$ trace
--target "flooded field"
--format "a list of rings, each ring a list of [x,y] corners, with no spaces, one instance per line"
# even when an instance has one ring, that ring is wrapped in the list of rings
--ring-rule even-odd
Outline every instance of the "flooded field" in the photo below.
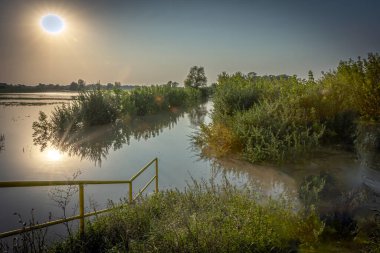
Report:
[[[378,197],[380,181],[379,172],[363,165],[354,152],[335,148],[328,148],[318,151],[311,157],[300,161],[277,165],[253,165],[233,156],[220,159],[201,158],[196,147],[192,146],[191,137],[201,123],[210,121],[208,115],[212,108],[211,101],[187,111],[180,111],[138,118],[118,120],[115,124],[95,127],[72,136],[67,136],[64,140],[51,137],[43,138],[35,134],[32,125],[38,119],[39,111],[49,114],[58,103],[69,103],[75,93],[36,93],[32,94],[0,94],[0,135],[4,136],[0,153],[0,181],[37,180],[64,180],[73,178],[91,180],[127,180],[149,161],[155,157],[159,158],[159,186],[161,190],[172,188],[184,189],[191,180],[212,179],[220,180],[225,177],[233,183],[240,185],[252,185],[260,192],[274,197],[283,196],[291,197],[298,201],[304,201],[306,197],[302,192],[310,180],[323,183],[324,188],[320,192],[319,198],[326,209],[348,198],[359,203],[356,207],[362,214],[367,209],[380,206]],[[19,227],[18,218],[13,213],[17,212],[28,220],[32,209],[38,221],[46,221],[52,211],[52,218],[62,217],[62,212],[54,198],[61,188],[53,187],[37,187],[33,188],[3,188],[0,192],[0,200],[2,204],[0,211],[0,232]],[[127,185],[85,186],[86,211],[104,208],[109,200],[117,201],[128,194]],[[141,188],[153,174],[153,169],[149,169],[134,185],[134,192]],[[74,194],[68,208],[70,215],[77,211],[77,194]],[[152,192],[152,186],[147,192]]]

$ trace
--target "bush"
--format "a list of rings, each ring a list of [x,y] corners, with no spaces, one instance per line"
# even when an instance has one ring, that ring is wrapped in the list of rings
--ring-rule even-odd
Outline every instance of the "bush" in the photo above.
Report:
[[[82,122],[86,125],[90,126],[106,124],[115,121],[119,114],[119,110],[115,93],[107,91],[102,91],[98,89],[96,90],[88,91],[84,91],[80,92],[77,103],[76,103],[80,111]]]
[[[266,160],[273,160],[275,161],[282,160],[289,155],[293,157],[318,145],[320,139],[324,131],[324,126],[316,122],[311,122],[307,121],[308,113],[295,107],[288,103],[280,101],[272,102],[263,102],[247,111],[237,113],[233,119],[233,129],[236,134],[244,143],[243,151],[245,156],[249,161],[254,162]]]
[[[367,59],[363,59],[359,58],[355,61],[351,59],[348,61],[341,61],[336,71],[325,74],[321,81],[329,94],[329,96],[333,98],[340,107],[340,111],[347,110],[353,110],[359,113],[362,119],[372,121],[380,121],[380,56],[378,53],[374,54],[369,53]]]
[[[214,111],[212,117],[213,123],[206,127],[202,127],[199,139],[202,147],[221,147],[222,151],[216,149],[217,155],[228,152],[230,145],[243,147],[239,151],[251,162],[255,162],[267,160],[282,160],[289,155],[293,158],[302,153],[318,146],[321,142],[353,144],[355,139],[357,122],[358,118],[368,121],[380,121],[380,54],[369,54],[367,59],[354,61],[340,62],[337,70],[325,74],[321,80],[316,82],[312,79],[308,81],[298,79],[294,76],[281,75],[277,76],[257,76],[254,72],[244,76],[241,72],[231,75],[224,73],[219,75],[214,96]],[[231,136],[224,141],[212,136]]]
[[[239,72],[235,74],[230,76],[226,73],[222,73],[218,78],[218,83],[213,100],[214,104],[214,108],[217,115],[221,118],[225,115],[231,116],[234,112],[248,109],[254,104],[258,102],[259,95],[259,91],[258,89],[249,78],[248,78]]]
[[[233,151],[240,151],[249,161],[254,162],[266,160],[282,160],[287,155],[296,155],[317,146],[325,128],[318,119],[316,107],[320,100],[314,93],[319,87],[314,83],[304,83],[294,77],[283,76],[277,77],[268,77],[246,76],[239,73],[230,76],[226,74],[219,75],[219,82],[214,97],[214,104],[213,123],[206,127],[202,127],[199,142],[205,146],[205,143],[220,155]]]
[[[220,157],[232,152],[238,152],[242,149],[239,138],[235,134],[232,130],[224,125],[219,123],[207,125],[203,124],[200,125],[200,130],[196,136],[194,136],[194,143],[200,146],[209,148],[211,153],[218,157]]]

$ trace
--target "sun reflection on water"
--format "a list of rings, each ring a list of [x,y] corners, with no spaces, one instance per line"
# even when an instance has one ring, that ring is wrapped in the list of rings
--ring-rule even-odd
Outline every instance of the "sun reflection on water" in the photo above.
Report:
[[[57,161],[61,160],[62,156],[62,155],[58,150],[54,149],[51,148],[46,151],[46,159],[50,161]]]

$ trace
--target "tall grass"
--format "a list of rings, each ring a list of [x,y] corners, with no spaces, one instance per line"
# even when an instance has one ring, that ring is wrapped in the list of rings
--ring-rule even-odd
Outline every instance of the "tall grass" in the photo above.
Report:
[[[239,72],[232,75],[222,73],[218,78],[218,83],[214,96],[214,105],[213,122],[207,126],[202,126],[200,134],[196,137],[196,141],[200,146],[210,148],[216,155],[223,155],[232,152],[238,152],[250,161],[255,162],[267,160],[272,160],[276,161],[297,156],[317,146],[321,143],[330,142],[349,144],[353,144],[355,137],[357,120],[362,120],[380,122],[380,54],[369,54],[367,59],[350,60],[340,62],[337,70],[327,73],[318,81],[311,80],[307,81],[299,79],[294,76],[267,76],[245,75]]]
[[[85,233],[83,237],[68,227],[68,237],[55,242],[48,242],[45,238],[48,230],[43,229],[32,232],[25,232],[9,246],[5,241],[0,241],[0,252],[40,252],[331,252],[327,249],[340,245],[334,252],[341,252],[337,249],[346,249],[342,252],[379,252],[380,227],[379,210],[359,222],[353,220],[349,210],[356,209],[358,192],[350,193],[340,201],[349,208],[342,208],[343,212],[326,213],[318,217],[314,205],[318,200],[326,182],[324,176],[310,176],[300,186],[300,197],[304,207],[294,205],[293,199],[281,198],[272,199],[263,196],[249,187],[235,187],[227,181],[217,184],[213,181],[193,181],[184,191],[168,190],[146,197],[139,198],[134,204],[122,203],[118,205],[110,203],[115,209],[105,215],[99,215],[88,221],[85,227]],[[66,191],[62,189],[54,190],[53,198],[61,208],[66,208],[67,202],[77,189],[71,188]],[[31,225],[37,224],[32,213]],[[20,216],[20,225],[27,226],[23,221]]]
[[[80,91],[79,96],[71,104],[67,105],[57,106],[52,113],[50,119],[46,114],[41,111],[39,120],[33,123],[34,132],[45,132],[49,129],[52,132],[66,133],[75,131],[84,127],[107,124],[113,122],[118,118],[140,116],[151,115],[160,112],[176,111],[181,108],[196,104],[199,102],[202,96],[202,92],[196,89],[190,88],[183,88],[164,86],[153,86],[149,87],[142,87],[129,91],[116,90],[110,91],[106,91],[98,89]]]
[[[325,130],[324,125],[315,120],[317,110],[314,103],[306,103],[310,101],[314,102],[312,98],[316,84],[306,84],[294,77],[282,76],[277,78],[271,77],[253,77],[239,73],[228,75],[224,73],[219,78],[219,82],[214,97],[214,104],[213,123],[207,126],[202,126],[200,134],[196,138],[196,142],[202,146],[207,146],[219,155],[223,155],[235,151],[239,152],[250,161],[254,162],[266,160],[282,160],[287,156],[301,153],[317,145]]]
[[[115,121],[118,116],[120,111],[119,104],[121,92],[113,91],[102,91],[97,89],[90,91],[84,91],[80,92],[78,99],[74,105],[80,113],[80,119],[84,124],[89,126],[106,124]]]
[[[201,98],[202,94],[200,90],[192,88],[187,88],[171,87],[164,85],[162,86],[141,87],[128,92],[123,94],[121,94],[120,101],[121,102],[120,107],[122,113],[127,115],[136,116],[141,116],[149,114],[153,114],[162,111],[169,111],[178,109],[178,107],[183,107],[191,105],[197,103]]]
[[[313,212],[309,214],[294,211],[293,207],[286,201],[280,201],[268,200],[264,203],[259,204],[258,196],[248,189],[238,189],[227,183],[219,186],[213,183],[199,183],[195,182],[183,192],[176,190],[168,190],[147,198],[142,199],[134,205],[125,205],[116,209],[108,215],[99,217],[94,221],[88,224],[84,239],[78,237],[73,240],[68,240],[55,246],[54,252],[189,252],[285,252],[296,251],[299,245],[312,245],[316,243],[324,226]]]

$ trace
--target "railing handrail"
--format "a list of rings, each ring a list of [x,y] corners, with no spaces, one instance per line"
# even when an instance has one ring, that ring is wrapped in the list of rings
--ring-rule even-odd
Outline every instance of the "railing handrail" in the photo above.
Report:
[[[157,158],[154,159],[148,163],[133,176],[130,178],[130,181],[133,181],[148,168],[151,164],[157,160]]]
[[[47,181],[41,180],[43,181],[1,181],[0,184],[0,188],[21,187],[27,187],[54,186],[73,185],[77,185],[84,184],[82,185],[99,184],[124,184],[129,183],[132,181],[130,180],[108,180],[110,181],[102,180],[79,180],[57,181]]]
[[[4,181],[0,182],[0,188],[21,187],[32,187],[51,186],[74,185],[79,185],[79,204],[80,214],[78,215],[56,220],[34,225],[27,227],[10,231],[0,233],[0,239],[11,236],[37,229],[55,225],[75,220],[80,219],[80,231],[82,235],[84,232],[84,218],[113,210],[114,208],[110,208],[88,213],[84,213],[84,185],[113,184],[129,184],[129,203],[131,203],[139,197],[154,180],[156,181],[155,188],[155,192],[158,192],[158,158],[156,157],[148,163],[135,174],[128,180],[77,180],[55,181]],[[147,168],[151,166],[155,161],[155,174],[142,189],[140,189],[136,196],[133,196],[132,187],[133,181],[144,172]]]

